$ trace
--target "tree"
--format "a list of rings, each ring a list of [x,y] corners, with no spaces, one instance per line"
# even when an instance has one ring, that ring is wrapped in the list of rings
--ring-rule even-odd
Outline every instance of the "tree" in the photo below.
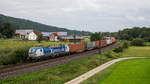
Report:
[[[101,33],[96,32],[96,33],[91,34],[91,38],[90,36],[91,41],[93,41],[102,40],[103,38],[103,34]]]
[[[42,36],[43,38],[42,34],[39,34],[37,38],[37,41],[40,43],[42,40]]]
[[[0,32],[0,38],[2,38],[2,34]]]
[[[15,31],[10,23],[2,23],[0,26],[0,28],[1,32],[0,30],[1,36],[6,36],[6,38],[11,38],[14,34]]]
[[[129,46],[127,41],[124,41],[122,45],[123,48],[128,48]]]
[[[140,38],[137,38],[131,41],[131,45],[136,46],[144,46],[144,40]]]

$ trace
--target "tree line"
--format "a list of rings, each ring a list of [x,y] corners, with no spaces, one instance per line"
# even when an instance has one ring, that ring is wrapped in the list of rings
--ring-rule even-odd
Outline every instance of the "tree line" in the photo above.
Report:
[[[128,40],[132,41],[133,39],[140,38],[147,42],[150,42],[150,28],[146,27],[134,27],[130,29],[128,28],[124,29],[117,32],[112,33],[110,34],[118,39],[123,40]]]
[[[127,40],[131,41],[135,39],[140,38],[147,42],[150,42],[150,28],[148,27],[134,27],[132,28],[128,28],[121,30],[120,30],[117,32],[102,32],[101,35],[106,36],[113,36],[117,39],[122,40]],[[92,41],[97,40],[100,38],[99,33],[97,32],[92,34],[91,35],[91,39]]]

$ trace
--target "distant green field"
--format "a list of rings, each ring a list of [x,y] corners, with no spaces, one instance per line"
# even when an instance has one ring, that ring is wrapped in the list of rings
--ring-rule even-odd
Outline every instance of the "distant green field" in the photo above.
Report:
[[[43,41],[40,43],[39,43],[36,41],[19,41],[5,40],[0,40],[0,49],[11,48],[15,48],[19,47],[30,46],[43,45],[43,46],[52,45],[64,44],[68,44],[70,42],[53,42],[47,41]]]
[[[149,76],[150,70],[150,59],[134,59],[132,60],[127,60],[114,64],[110,67],[101,72],[98,73],[92,77],[80,84],[150,84],[150,74]]]
[[[122,53],[121,53],[123,57],[129,56],[133,56],[131,57],[136,56],[140,56],[144,57],[142,56],[146,57],[150,57],[150,46],[146,46],[142,47],[132,46],[134,47],[128,47],[130,48],[126,50]]]

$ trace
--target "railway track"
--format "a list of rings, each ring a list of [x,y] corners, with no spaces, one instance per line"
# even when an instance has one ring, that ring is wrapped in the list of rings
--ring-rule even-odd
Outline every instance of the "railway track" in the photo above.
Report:
[[[22,64],[14,66],[12,66],[4,68],[0,68],[0,80],[7,79],[5,78],[10,78],[16,76],[24,74],[29,73],[40,70],[52,67],[52,66],[56,66],[58,65],[67,63],[73,61],[83,58],[86,58],[93,55],[98,54],[99,50],[98,52],[98,49],[94,49],[96,50],[93,50],[85,52],[75,54],[68,56],[61,57],[53,59],[51,59],[43,61],[31,63]],[[118,42],[116,43],[106,47],[102,48],[101,52],[102,50],[102,52],[107,51],[113,48],[114,47],[115,47],[121,43]]]

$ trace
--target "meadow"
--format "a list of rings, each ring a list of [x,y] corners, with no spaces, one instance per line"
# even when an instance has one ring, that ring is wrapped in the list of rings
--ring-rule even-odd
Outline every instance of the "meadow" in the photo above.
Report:
[[[148,58],[146,59],[137,59],[124,61],[114,64],[110,67],[98,73],[87,80],[86,80],[80,84],[150,84],[150,80],[149,82],[150,76],[147,74],[149,74],[150,64],[150,59]],[[137,46],[132,46],[127,49],[126,48],[123,52],[119,53],[120,57],[150,57],[150,46],[146,45],[148,46],[141,46],[143,47]]]
[[[149,68],[150,70],[150,59],[134,59],[130,60],[127,60],[114,64],[108,68],[104,70],[103,71],[98,73],[92,77],[85,81],[80,84],[150,84],[150,80],[149,82],[150,77],[149,72],[150,74]]]
[[[150,46],[142,46],[144,47],[136,46],[132,46],[127,49],[123,51],[125,52],[120,53],[122,56],[123,57],[138,56],[139,57],[150,57]]]

